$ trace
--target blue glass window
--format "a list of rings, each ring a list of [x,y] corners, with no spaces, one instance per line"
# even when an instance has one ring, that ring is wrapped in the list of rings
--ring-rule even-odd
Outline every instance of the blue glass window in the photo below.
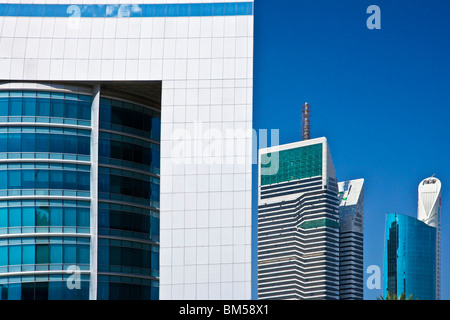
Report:
[[[66,109],[65,116],[67,118],[71,118],[75,119],[78,118],[78,107],[77,102],[73,101],[65,101],[66,106],[65,104]]]
[[[195,17],[201,16],[201,4],[190,4],[190,6],[189,11],[190,9],[189,15],[192,16],[197,16]]]
[[[19,133],[10,133],[8,137],[8,152],[20,152],[21,150],[21,134]]]
[[[45,117],[49,117],[50,115],[50,100],[48,99],[38,99],[37,102],[37,116]]]
[[[213,4],[211,3],[202,3],[201,11],[202,9],[201,15],[204,16],[212,16],[213,10],[212,12],[213,6]]]
[[[23,245],[23,263],[24,265],[29,264],[31,265],[36,263],[36,250],[34,245]]]
[[[49,249],[49,245],[47,244],[40,244],[36,245],[36,264],[48,264],[50,261]]]
[[[47,207],[40,207],[36,208],[36,226],[49,226],[49,208]]]
[[[130,167],[140,170],[148,170],[152,167],[151,172],[155,173],[159,173],[159,169],[160,165],[159,160],[160,156],[159,145],[154,144],[143,140],[135,139],[129,139],[122,141],[113,140],[107,135],[100,134],[100,139],[99,156],[102,163]],[[125,162],[117,162],[110,159],[117,159]]]
[[[0,98],[0,115],[1,117],[8,116],[8,106],[9,104],[8,99],[2,98]]]
[[[136,268],[134,272],[145,274],[150,274],[152,266],[152,259],[156,259],[155,263],[153,264],[156,268],[152,270],[158,270],[159,256],[152,254],[152,246],[147,244],[142,244],[139,246],[135,243],[127,241],[110,241],[110,242],[103,240],[99,242],[99,256],[103,256],[99,263],[100,270],[108,271],[108,266],[119,266],[123,268]],[[109,256],[109,261],[105,260]]]
[[[78,145],[77,140],[78,137],[77,136],[73,136],[67,135],[66,137],[65,135],[64,153],[74,154],[77,153],[77,149]]]
[[[34,170],[25,170],[23,171],[22,172],[22,181],[21,188],[24,189],[33,189],[35,186],[35,174]]]
[[[51,171],[50,178],[49,189],[63,189],[64,180],[63,179],[63,172],[61,171],[53,171],[52,173]]]
[[[0,208],[0,228],[4,228],[8,227],[8,209],[6,208]]]
[[[22,183],[21,174],[22,173],[21,171],[11,170],[9,171],[8,172],[8,189],[17,189],[21,188],[21,181]]]
[[[64,212],[64,225],[67,226],[75,226],[77,225],[76,220],[76,209],[74,208],[66,208]]]
[[[0,134],[0,150],[7,150],[8,136],[4,134]]]
[[[36,116],[36,112],[37,104],[35,99],[24,99],[23,104],[23,115],[26,116]]]
[[[90,210],[87,208],[78,208],[77,211],[78,212],[77,217],[77,225],[80,227],[89,227],[90,225]]]
[[[50,113],[51,117],[55,117],[62,118],[64,117],[64,100],[52,100]]]
[[[7,266],[9,261],[8,256],[8,247],[6,246],[0,246],[0,266]]]
[[[22,263],[22,247],[17,245],[13,245],[15,246],[9,246],[9,265],[15,266],[16,265],[21,265]]]
[[[23,134],[22,137],[22,143],[21,150],[36,150],[35,141],[36,141],[35,136],[36,135],[30,134]],[[0,150],[7,150],[5,145],[5,147],[4,149],[0,147]],[[55,135],[54,139],[55,141],[58,135]],[[0,136],[4,136],[5,135],[0,135]]]
[[[72,263],[77,261],[75,260],[77,256],[76,251],[76,245],[72,244],[69,244],[64,246],[64,251],[63,262],[66,263]]]
[[[63,246],[60,244],[52,244],[50,247],[50,261],[52,261],[54,263],[62,263],[63,261]]]
[[[89,264],[90,258],[90,250],[89,246],[78,246],[76,254],[76,261],[83,264]]]
[[[23,226],[35,226],[36,222],[35,215],[36,217],[35,210],[33,207],[23,207],[22,210],[22,222]]]
[[[128,133],[160,141],[160,113],[155,110],[124,102],[117,100],[101,99],[100,110],[100,124],[101,128],[115,131]]]
[[[62,153],[86,155],[90,155],[90,137],[86,136],[56,134],[34,133],[0,133],[0,153],[26,152],[31,153],[37,152],[44,153]]]
[[[63,224],[63,208],[59,207],[51,207],[50,221],[50,225],[53,226],[62,226]]]
[[[20,98],[11,98],[9,102],[9,116],[21,116],[22,114],[22,99]]]
[[[214,3],[213,6],[213,15],[218,16],[222,15],[224,14],[224,10],[225,8],[224,3]]]
[[[110,180],[109,191],[101,188],[105,187],[103,183],[99,183],[99,192],[118,194],[140,198],[146,199],[150,199],[152,192],[157,193],[157,190],[151,186],[150,177],[147,177],[146,180],[142,180],[134,178],[120,176],[114,175],[105,176],[105,173],[99,174],[99,179],[105,181]],[[159,198],[159,192],[158,194],[158,200]]]
[[[64,171],[64,182],[65,188],[70,189],[77,189],[77,173],[73,171]]]
[[[49,172],[46,170],[36,170],[35,173],[35,188],[38,189],[44,189],[48,187],[49,177]]]
[[[7,174],[7,179],[3,180],[3,187],[6,180],[6,189],[55,189],[59,190],[63,189],[72,190],[88,191],[90,188],[90,176],[89,172],[85,171],[53,170],[42,170],[38,169],[32,170],[19,170],[9,169],[8,171],[0,170],[0,177],[5,177],[5,171]]]
[[[70,94],[42,92],[2,91],[2,95],[0,98],[0,116],[10,117],[14,117],[18,118],[22,116],[29,117],[43,117],[47,118],[52,117],[85,120],[90,120],[91,116],[91,102],[92,98],[88,96]]]
[[[96,5],[90,4],[78,6],[81,17],[100,17],[111,18],[134,17],[181,17],[196,16],[200,15],[205,16],[232,15],[252,15],[252,2],[238,2],[238,6],[236,11],[222,11],[212,10],[213,3],[197,3],[191,4],[185,3],[175,4],[177,3],[161,4],[142,4],[130,6],[126,5],[111,4],[105,5],[100,4]],[[0,4],[0,15],[14,17],[72,17],[76,12],[67,4]],[[235,5],[237,3],[229,3]]]
[[[22,225],[21,209],[19,208],[10,208],[9,211],[9,223],[10,227],[21,227]]]

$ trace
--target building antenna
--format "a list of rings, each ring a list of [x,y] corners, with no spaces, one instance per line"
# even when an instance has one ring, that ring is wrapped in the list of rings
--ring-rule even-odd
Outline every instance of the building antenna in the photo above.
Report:
[[[311,111],[310,106],[307,102],[303,105],[302,110],[302,137],[304,141],[306,140],[310,140],[310,133],[311,129],[310,124],[310,113]]]

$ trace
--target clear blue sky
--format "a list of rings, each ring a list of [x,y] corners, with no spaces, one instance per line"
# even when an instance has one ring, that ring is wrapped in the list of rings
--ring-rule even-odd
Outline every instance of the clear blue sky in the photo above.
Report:
[[[365,178],[365,227],[364,266],[378,265],[383,269],[385,215],[390,212],[417,216],[417,188],[420,181],[434,174],[442,181],[442,299],[450,300],[450,277],[447,271],[450,267],[450,26],[450,1],[436,0],[388,0],[314,0],[255,0],[254,93],[254,129],[280,129],[280,144],[300,141],[301,105],[307,101],[312,105],[312,137],[327,137],[339,181],[361,178]],[[369,16],[366,12],[369,5],[378,5],[381,9],[381,30],[370,30],[365,26]],[[254,166],[254,226],[257,213],[257,166]],[[365,300],[372,300],[381,295],[381,290],[369,290],[365,288]],[[256,279],[256,262],[252,270]]]

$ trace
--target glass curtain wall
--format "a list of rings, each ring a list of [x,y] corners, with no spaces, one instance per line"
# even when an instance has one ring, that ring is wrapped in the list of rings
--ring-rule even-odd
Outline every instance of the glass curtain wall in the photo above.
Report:
[[[160,134],[160,112],[154,108],[112,98],[102,97],[100,104],[99,163],[99,219],[98,266],[99,270],[98,281],[98,299],[135,299],[159,299],[159,236]]]
[[[89,299],[90,243],[90,177],[91,95],[56,91],[9,90],[0,92],[0,300],[68,299]],[[79,289],[73,290],[70,285],[72,274],[67,271],[76,266]]]

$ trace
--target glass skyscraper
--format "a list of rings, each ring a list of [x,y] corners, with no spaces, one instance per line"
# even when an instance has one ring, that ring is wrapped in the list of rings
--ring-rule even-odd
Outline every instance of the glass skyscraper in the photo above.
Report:
[[[385,244],[384,279],[384,296],[387,297],[388,293],[399,296],[404,293],[408,298],[411,294],[415,299],[424,300],[436,300],[436,228],[427,225],[423,222],[413,217],[397,214],[387,214],[386,219]]]

